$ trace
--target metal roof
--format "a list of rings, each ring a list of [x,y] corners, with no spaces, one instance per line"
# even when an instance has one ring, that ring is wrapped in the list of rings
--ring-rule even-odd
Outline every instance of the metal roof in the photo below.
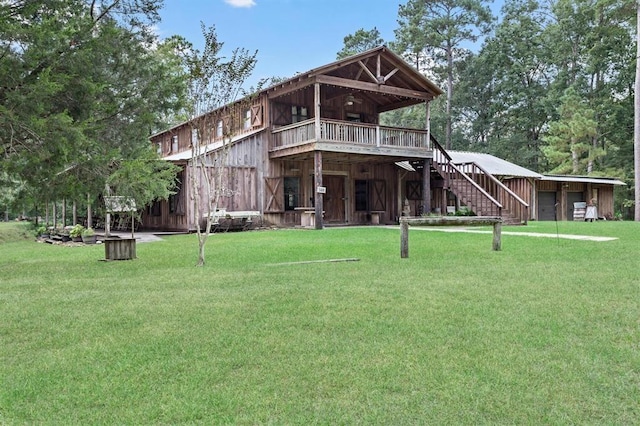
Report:
[[[621,181],[617,179],[601,177],[574,176],[564,175],[544,175],[540,180],[547,181],[566,182],[589,183],[598,184],[621,185],[626,185],[626,183]]]
[[[190,160],[192,157],[192,149],[187,149],[187,150],[179,152],[175,154],[164,156],[161,158],[167,161],[179,161]],[[257,129],[252,131],[235,135],[231,140],[227,140],[224,142],[231,144],[243,139],[251,136],[262,131],[262,129]],[[215,151],[223,146],[223,141],[216,141],[216,142],[208,144],[204,147],[204,153],[209,153]]]
[[[530,178],[540,179],[544,176],[530,170],[489,154],[483,153],[456,151],[447,151],[455,164],[476,163],[487,172],[493,175],[499,176],[525,177]]]
[[[525,177],[547,181],[586,183],[616,185],[626,185],[626,183],[613,178],[586,176],[556,175],[542,175],[515,164],[486,153],[481,153],[457,151],[447,151],[455,164],[461,164],[473,162],[477,164],[489,173],[498,176]]]

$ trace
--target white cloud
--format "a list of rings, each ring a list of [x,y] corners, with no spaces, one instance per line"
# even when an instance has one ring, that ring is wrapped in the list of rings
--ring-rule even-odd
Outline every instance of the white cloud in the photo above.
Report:
[[[248,8],[252,7],[256,5],[256,2],[253,0],[225,0],[226,3],[234,7],[243,8],[241,7]]]

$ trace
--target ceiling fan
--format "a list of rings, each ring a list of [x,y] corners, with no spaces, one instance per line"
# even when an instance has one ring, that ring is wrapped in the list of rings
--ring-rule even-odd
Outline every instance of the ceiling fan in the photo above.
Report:
[[[345,97],[345,106],[350,106],[354,104],[355,103],[359,104],[362,103],[362,99],[354,97],[353,94],[350,94]]]

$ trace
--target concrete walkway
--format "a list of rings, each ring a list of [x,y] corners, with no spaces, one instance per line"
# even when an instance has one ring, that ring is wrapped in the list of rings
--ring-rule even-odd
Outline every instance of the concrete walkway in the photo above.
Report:
[[[553,238],[589,241],[603,242],[616,240],[619,238],[613,237],[591,236],[580,235],[562,234],[534,233],[536,232],[520,232],[506,231],[502,230],[502,235],[509,235],[533,237],[548,238]],[[468,233],[492,234],[493,230],[483,230],[463,228],[439,227],[410,226],[410,230],[430,231],[435,232]],[[386,226],[389,228],[400,230],[400,226]]]

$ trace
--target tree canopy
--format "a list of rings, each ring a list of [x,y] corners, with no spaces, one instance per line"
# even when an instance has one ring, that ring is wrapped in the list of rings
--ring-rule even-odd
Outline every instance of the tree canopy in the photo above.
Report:
[[[23,182],[34,198],[51,197],[70,197],[101,190],[106,180],[122,161],[146,156],[149,149],[148,135],[166,124],[161,121],[170,111],[179,108],[184,96],[184,83],[171,65],[172,59],[149,28],[158,21],[162,0],[113,0],[93,1],[75,0],[19,1],[0,2],[0,164],[8,175]]]

